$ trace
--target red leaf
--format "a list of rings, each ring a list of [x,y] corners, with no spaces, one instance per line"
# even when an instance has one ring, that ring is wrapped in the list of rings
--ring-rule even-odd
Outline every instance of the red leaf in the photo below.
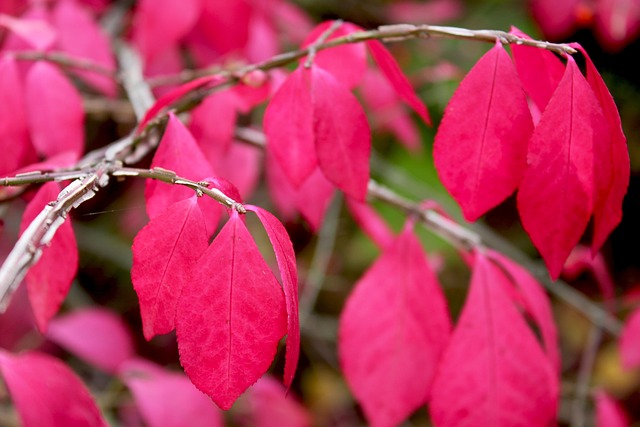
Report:
[[[42,332],[46,331],[48,322],[58,311],[69,290],[78,268],[78,249],[70,220],[68,217],[57,230],[49,245],[44,247],[40,259],[29,271],[25,277],[30,301],[38,328]],[[22,234],[48,203],[56,200],[60,191],[60,185],[54,182],[49,182],[42,186],[28,205],[24,213],[19,229]]]
[[[23,166],[31,149],[28,134],[22,84],[15,58],[9,55],[1,55],[0,60],[0,100],[0,133],[0,149],[3,154],[0,158],[0,175],[5,176]]]
[[[133,264],[131,272],[132,281],[139,300],[145,338],[149,341],[154,335],[168,333],[175,328],[176,307],[183,288],[188,282],[193,269],[208,246],[208,239],[203,216],[198,204],[197,195],[178,202],[159,215],[153,218],[138,234],[134,240],[133,249]]]
[[[595,17],[595,27],[598,38],[605,49],[611,52],[615,52],[620,50],[629,43],[635,39],[640,31],[640,3],[634,0],[601,0],[596,2]]]
[[[353,89],[360,82],[366,71],[367,66],[366,47],[360,43],[347,44],[324,50],[318,51],[313,61],[313,64],[327,71],[334,76],[336,80],[349,89]],[[313,43],[333,25],[335,21],[327,21],[316,26],[306,38],[301,47],[307,47]],[[353,24],[347,22],[342,24],[329,35],[325,41],[329,41],[333,39],[347,35],[354,32],[362,31],[362,29]],[[300,60],[300,64],[304,64],[308,57],[305,57]]]
[[[189,127],[200,148],[208,160],[212,163],[217,158],[223,155],[229,148],[233,140],[236,123],[237,111],[240,101],[235,93],[228,90],[214,93],[206,98],[198,107],[193,110],[191,122]],[[215,117],[215,121],[211,119]]]
[[[526,153],[528,141],[533,129],[533,125],[523,90],[511,60],[501,44],[498,44],[478,61],[461,83],[447,107],[435,138],[434,149],[434,161],[440,177],[444,185],[460,205],[467,220],[474,221],[512,194],[520,182],[526,163]]]
[[[132,358],[135,354],[132,337],[124,321],[112,312],[101,308],[93,307],[74,311],[66,315],[54,318],[50,323],[46,337],[79,358],[111,374],[115,374],[122,363]]]
[[[595,398],[596,410],[596,427],[627,427],[631,425],[630,421],[628,416],[620,404],[603,391],[598,391]]]
[[[129,389],[144,420],[146,426],[151,427],[224,427],[222,414],[216,406],[205,395],[198,391],[184,374],[174,373],[165,370],[161,367],[145,360],[133,360],[122,367],[120,376]]]
[[[518,195],[518,207],[523,226],[544,259],[552,278],[558,278],[566,259],[583,234],[592,212],[594,192],[594,144],[599,140],[608,140],[607,127],[601,108],[590,87],[578,69],[573,59],[569,56],[565,74],[533,134],[529,144],[528,165],[523,177]]]
[[[541,112],[544,110],[562,78],[565,67],[558,57],[551,52],[547,50],[529,46],[512,44],[511,47],[516,68],[525,91],[534,102]],[[510,33],[526,39],[531,39],[528,35],[524,33],[517,28],[512,26]]]
[[[532,277],[530,273],[522,267],[500,253],[495,251],[488,251],[487,255],[499,265],[507,274],[519,292],[526,312],[531,316],[541,335],[547,355],[556,371],[560,373],[561,363],[561,357],[558,342],[558,335],[556,326],[554,320],[550,301],[543,288],[536,279]]]
[[[224,80],[218,76],[212,75],[195,79],[180,86],[168,92],[159,98],[149,110],[145,114],[138,126],[137,131],[141,132],[149,122],[154,118],[165,108],[169,106],[187,94],[199,88],[210,87],[214,87]]]
[[[629,317],[626,321],[620,338],[620,348],[623,367],[626,369],[631,369],[640,366],[640,309],[636,309]]]
[[[143,56],[146,62],[151,61],[168,46],[176,44],[180,39],[188,33],[195,24],[202,9],[202,0],[190,0],[178,2],[170,0],[141,0],[138,4],[132,27],[134,31],[132,37],[134,43]]]
[[[199,33],[204,38],[203,42],[210,48],[214,48],[216,55],[222,55],[243,49],[247,44],[248,40],[250,19],[252,15],[252,6],[247,0],[207,0],[202,2],[202,12],[196,25],[196,33]]]
[[[170,113],[168,123],[161,141],[151,163],[151,168],[160,167],[173,171],[179,176],[197,181],[203,180],[214,175],[211,165],[206,159],[189,131],[176,116]],[[193,195],[193,190],[183,186],[169,184],[154,180],[147,180],[145,192],[147,212],[152,219],[163,212],[170,206]],[[201,205],[209,234],[216,229],[221,213],[221,206],[211,198],[205,198]]]
[[[325,176],[339,188],[352,197],[363,202],[366,195],[369,176],[369,160],[371,141],[371,133],[364,111],[355,96],[335,79],[331,74],[318,67],[312,66],[311,71],[311,79],[315,140],[318,163]]]
[[[287,313],[287,334],[284,383],[288,388],[291,384],[298,364],[300,341],[300,334],[298,300],[298,283],[295,253],[287,231],[277,218],[267,211],[257,206],[245,205],[246,209],[253,212],[257,215],[266,231],[275,254],[282,281]]]
[[[88,9],[74,1],[67,0],[58,2],[51,17],[58,32],[58,44],[62,50],[74,57],[89,60],[115,72],[115,60],[111,49],[109,40],[97,24]],[[112,78],[93,72],[76,69],[72,69],[73,72],[110,97],[115,97],[117,90],[115,82]]]
[[[292,427],[311,427],[313,424],[311,414],[296,400],[291,395],[287,395],[287,391],[280,383],[269,376],[264,376],[255,384],[247,390],[246,400],[248,407],[248,422],[245,424],[254,427],[279,427],[283,426]]]
[[[8,29],[35,49],[44,51],[50,47],[55,41],[57,37],[56,31],[46,21],[37,19],[21,19],[2,14],[0,14],[0,27],[4,27]]]
[[[533,14],[538,24],[542,29],[546,37],[553,39],[562,39],[572,34],[577,24],[577,11],[580,4],[580,0],[567,0],[560,2],[553,0],[534,0],[531,4]]]
[[[358,202],[348,197],[346,198],[347,206],[352,216],[361,229],[374,241],[379,248],[383,249],[389,247],[395,239],[394,234],[385,221],[371,206],[366,203]]]
[[[426,124],[431,125],[431,120],[424,104],[417,96],[411,84],[400,68],[394,58],[385,47],[382,43],[377,40],[369,40],[366,43],[375,61],[382,72],[386,77],[404,102],[418,114]]]
[[[603,255],[599,253],[592,255],[590,250],[582,245],[579,245],[574,248],[566,261],[561,275],[568,280],[576,280],[583,272],[587,271],[591,273],[601,291],[607,309],[614,313],[615,284],[609,271]]]
[[[617,107],[601,76],[585,50],[579,44],[572,45],[576,48],[586,57],[587,79],[604,113],[609,129],[608,133],[611,137],[610,145],[606,145],[607,139],[595,141],[594,159],[595,179],[596,188],[594,204],[594,231],[591,249],[593,254],[598,252],[608,236],[619,223],[622,217],[622,202],[626,193],[630,175],[630,163],[626,140]]]
[[[244,224],[236,212],[232,210],[232,215],[200,260],[190,282],[184,287],[178,306],[176,325],[181,364],[196,387],[208,395],[223,409],[229,409],[237,398],[263,375],[269,367],[276,353],[278,342],[286,332],[286,312],[282,288],[265,262]]]
[[[267,149],[274,159],[277,160],[288,179],[294,187],[298,188],[314,170],[317,163],[316,148],[314,144],[313,109],[309,84],[309,70],[301,66],[289,75],[268,104],[264,116],[264,130],[268,140]]]
[[[28,123],[33,143],[39,154],[48,157],[70,150],[80,156],[84,149],[84,110],[81,96],[75,88],[63,74],[54,66],[44,61],[40,61],[32,66],[27,75],[25,85],[25,100]]]
[[[369,422],[375,427],[397,426],[416,409],[427,402],[438,363],[449,338],[451,326],[445,300],[436,278],[430,268],[420,244],[410,229],[406,228],[403,232],[357,283],[342,312],[339,329],[339,356],[342,369],[351,389],[363,408]]]
[[[237,188],[242,199],[248,199],[261,179],[261,169],[263,161],[263,151],[256,147],[240,142],[233,142],[227,151],[216,159],[211,161],[218,176],[232,182]]]
[[[477,254],[468,296],[450,342],[442,357],[442,361],[433,385],[430,408],[434,424],[440,427],[493,426],[549,426],[556,417],[559,384],[553,367],[542,351],[535,337],[507,294],[507,288],[511,285],[502,271],[481,254]]]
[[[91,396],[77,376],[66,366],[58,360],[49,356],[35,352],[27,353],[15,356],[0,350],[0,369],[22,421],[23,427],[108,427]]]

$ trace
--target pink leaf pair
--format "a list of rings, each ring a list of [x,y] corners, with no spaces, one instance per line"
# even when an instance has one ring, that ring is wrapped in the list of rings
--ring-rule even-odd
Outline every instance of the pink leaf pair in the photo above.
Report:
[[[341,366],[348,383],[371,425],[381,427],[398,425],[420,406],[425,405],[431,394],[431,386],[450,334],[451,324],[445,300],[436,278],[419,243],[410,227],[406,227],[391,245],[386,248],[383,254],[358,282],[341,315],[339,330],[339,354]]]

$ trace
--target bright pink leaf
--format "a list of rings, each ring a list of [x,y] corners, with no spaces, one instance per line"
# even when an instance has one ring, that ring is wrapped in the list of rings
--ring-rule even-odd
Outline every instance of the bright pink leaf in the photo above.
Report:
[[[0,158],[0,175],[5,176],[21,167],[28,159],[28,155],[31,150],[28,134],[22,84],[15,59],[9,55],[1,55],[0,61],[0,104],[0,150],[3,154]]]
[[[588,248],[578,244],[572,251],[566,261],[561,275],[567,280],[575,280],[586,271],[592,275],[601,291],[603,298],[608,309],[613,313],[614,308],[615,286],[613,279],[609,271],[604,256],[600,253],[596,253],[594,257]]]
[[[580,72],[574,60],[569,57],[565,74],[542,116],[529,142],[528,162],[518,194],[518,208],[523,226],[544,259],[552,278],[558,279],[565,261],[582,236],[592,212],[594,193],[594,144],[609,140],[608,128],[600,105],[589,85]]]
[[[291,394],[287,394],[287,389],[278,382],[269,376],[264,376],[255,384],[247,390],[246,397],[248,416],[247,425],[254,427],[279,427],[283,426],[292,427],[311,427],[313,424],[311,415]]]
[[[513,63],[501,44],[497,44],[478,61],[461,83],[447,107],[435,138],[433,157],[440,177],[444,185],[460,205],[467,220],[474,221],[504,200],[516,190],[526,164],[527,143],[534,128],[525,97]]]
[[[347,206],[352,216],[363,232],[373,240],[379,248],[384,249],[391,245],[395,239],[395,235],[383,218],[375,211],[375,209],[366,203],[359,202],[348,197],[346,199]]]
[[[278,343],[287,330],[286,310],[282,288],[264,260],[242,220],[236,212],[232,210],[232,215],[200,260],[189,283],[184,287],[179,303],[176,319],[176,327],[181,364],[196,387],[208,395],[223,409],[229,409],[240,395],[266,372],[274,358]]]
[[[388,4],[386,12],[392,22],[397,23],[423,24],[425,22],[429,22],[433,24],[439,24],[460,17],[464,11],[464,4],[459,0],[432,0],[427,2],[411,0],[400,0]]]
[[[202,2],[202,12],[194,30],[203,37],[206,44],[212,47],[218,55],[222,55],[233,52],[238,52],[243,49],[247,45],[249,34],[249,26],[252,13],[252,5],[247,0],[207,0]]]
[[[155,364],[142,360],[134,360],[123,365],[120,376],[131,392],[137,406],[147,427],[180,427],[184,426],[197,427],[224,427],[222,412],[214,405],[208,397],[197,390],[184,374],[170,372]]]
[[[168,92],[159,98],[155,103],[145,114],[143,118],[140,122],[137,129],[139,132],[143,130],[150,120],[156,117],[161,111],[175,102],[187,94],[199,88],[212,87],[223,80],[218,76],[213,75],[195,79],[180,86]]]
[[[548,50],[522,45],[512,44],[511,49],[513,53],[513,57],[517,71],[523,86],[526,92],[536,105],[541,112],[544,110],[563,76],[565,67],[558,57]],[[528,35],[524,33],[517,28],[512,26],[510,33],[526,39],[531,39]]]
[[[135,355],[132,337],[124,321],[113,312],[98,307],[92,307],[74,311],[68,314],[52,319],[46,337],[79,358],[111,374],[115,374],[121,364]]]
[[[562,39],[572,34],[577,24],[577,13],[581,0],[567,0],[559,2],[554,0],[535,0],[531,2],[532,11],[537,23],[542,29],[546,37],[553,39]]]
[[[594,210],[594,231],[591,249],[593,254],[597,253],[610,233],[620,223],[622,216],[622,202],[626,193],[630,175],[630,160],[625,136],[622,129],[621,120],[615,103],[601,76],[585,50],[579,44],[574,45],[586,57],[587,79],[599,102],[605,116],[611,138],[609,146],[606,144],[609,140],[595,141],[594,162],[596,192]]]
[[[425,105],[417,96],[411,84],[391,54],[379,40],[369,40],[366,43],[375,61],[382,72],[386,77],[394,88],[400,97],[412,109],[418,114],[426,124],[431,125],[431,120]]]
[[[115,72],[115,59],[111,49],[110,42],[106,35],[97,24],[88,9],[72,0],[58,1],[51,17],[58,32],[58,44],[62,51],[74,57],[89,60]],[[117,89],[114,79],[94,72],[74,69],[72,71],[110,97],[115,97]]]
[[[0,350],[0,370],[22,421],[23,427],[108,427],[90,394],[76,375],[65,365],[60,361],[50,356],[34,352],[14,356]]]
[[[67,151],[72,151],[79,156],[84,150],[84,111],[82,99],[77,90],[62,73],[58,68],[42,60],[31,67],[25,81],[25,100],[28,123],[33,143],[39,154],[47,157]]]
[[[54,43],[57,37],[56,31],[45,20],[35,19],[21,19],[2,14],[0,14],[0,27],[4,27],[10,30],[10,31],[36,50],[46,50]],[[38,6],[33,7],[37,8]]]
[[[636,309],[625,322],[624,328],[620,337],[620,348],[622,360],[622,363],[625,369],[631,369],[640,366],[640,309]]]
[[[176,307],[183,287],[188,283],[193,269],[208,246],[208,236],[203,216],[196,195],[178,202],[153,219],[137,234],[133,244],[133,264],[131,272],[132,281],[139,300],[145,338],[149,340],[157,334],[164,334],[173,330],[175,326]]]
[[[551,362],[545,356],[536,338],[508,295],[509,281],[500,269],[480,254],[477,253],[468,295],[449,345],[445,351],[433,385],[430,410],[434,424],[440,427],[513,426],[517,425],[546,427],[555,420],[558,402],[559,385],[557,376]]]
[[[287,334],[284,383],[288,388],[291,384],[298,364],[300,341],[300,332],[298,302],[298,283],[295,253],[287,231],[277,218],[267,211],[257,206],[245,205],[246,209],[252,211],[257,215],[266,231],[275,254],[281,276],[287,313]]]
[[[596,414],[596,427],[627,427],[631,425],[629,417],[621,405],[605,392],[600,390],[596,394],[595,398]]]
[[[291,184],[297,189],[316,168],[316,148],[314,144],[313,109],[310,91],[310,71],[301,66],[292,73],[286,79],[267,106],[264,117],[264,130],[268,140],[267,149],[272,156],[279,164]]]
[[[240,102],[237,96],[233,91],[227,90],[214,93],[206,98],[198,107],[193,110],[191,122],[189,128],[201,149],[209,161],[213,163],[215,159],[223,155],[229,148],[232,143],[236,124],[237,110]]]
[[[596,2],[595,15],[595,23],[596,33],[601,43],[608,51],[615,52],[620,50],[629,43],[635,39],[640,31],[640,2],[633,0],[600,0]]]
[[[559,347],[557,330],[554,319],[550,301],[543,288],[533,276],[525,269],[497,251],[490,251],[486,254],[499,265],[507,274],[521,296],[525,311],[533,320],[541,335],[545,350],[556,372],[559,372],[561,367],[561,357]]]
[[[361,43],[356,43],[352,44],[347,44],[332,48],[318,51],[313,61],[313,64],[324,69],[333,75],[335,79],[348,88],[351,89],[358,85],[365,73],[367,68],[366,47]],[[321,36],[332,26],[334,25],[334,21],[327,21],[316,26],[306,38],[301,47],[307,47],[313,43]],[[363,30],[352,23],[343,23],[326,38],[325,42],[340,37]],[[300,60],[301,65],[305,63],[307,56]]]
[[[263,151],[256,147],[240,142],[233,142],[230,146],[226,153],[211,161],[218,176],[232,182],[237,188],[243,200],[250,197],[260,180],[263,155]]]
[[[50,320],[58,311],[69,290],[78,268],[78,249],[70,220],[68,217],[57,230],[49,245],[43,248],[41,257],[25,276],[29,297],[37,325],[40,331],[44,333]],[[21,234],[25,231],[32,221],[38,216],[48,203],[56,200],[61,189],[59,183],[50,182],[43,185],[27,206],[20,225]]]
[[[190,31],[195,24],[202,9],[202,0],[189,0],[178,2],[170,0],[141,0],[138,4],[133,23],[133,42],[143,56],[146,61],[152,61],[166,46],[175,44]]]
[[[151,167],[160,167],[174,172],[179,176],[197,181],[210,177],[214,175],[211,165],[206,159],[191,134],[178,118],[171,113],[162,139],[151,163]],[[168,207],[177,202],[188,198],[194,194],[193,190],[183,186],[169,184],[154,180],[147,180],[145,193],[147,212],[151,219],[165,211]],[[221,213],[221,205],[208,197],[202,201],[201,205],[209,234],[216,229]]]
[[[383,254],[357,283],[342,312],[339,329],[339,356],[341,366],[350,388],[361,405],[370,424],[377,427],[397,426],[419,407],[427,403],[431,390],[432,382],[443,351],[448,342],[451,326],[445,299],[434,274],[430,268],[422,248],[411,229],[407,228]]]
[[[350,196],[358,200],[363,201],[366,195],[369,176],[369,160],[371,145],[371,133],[365,113],[355,96],[335,79],[331,74],[318,67],[312,66],[311,71],[311,79],[315,142],[319,165],[327,179]]]

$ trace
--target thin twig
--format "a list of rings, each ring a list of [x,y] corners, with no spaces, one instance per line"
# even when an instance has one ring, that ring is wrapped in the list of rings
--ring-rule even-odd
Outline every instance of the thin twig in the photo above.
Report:
[[[108,77],[118,81],[118,76],[115,70],[106,67],[102,65],[87,59],[70,56],[62,52],[23,51],[12,53],[12,54],[16,59],[26,61],[44,61],[51,62],[66,68],[88,71]]]
[[[580,364],[576,385],[574,398],[571,407],[571,427],[584,427],[586,418],[586,406],[589,395],[589,390],[596,356],[602,340],[602,328],[598,325],[594,325],[590,330],[587,341],[584,348]]]

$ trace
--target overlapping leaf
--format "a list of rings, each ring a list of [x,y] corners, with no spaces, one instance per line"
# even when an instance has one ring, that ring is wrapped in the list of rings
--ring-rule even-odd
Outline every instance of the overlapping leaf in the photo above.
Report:
[[[508,289],[511,285],[503,272],[483,255],[476,253],[469,293],[450,342],[444,353],[433,385],[430,410],[434,424],[439,427],[504,426],[524,425],[545,427],[555,420],[559,387],[554,368],[543,352],[533,333],[509,296]]]
[[[176,325],[181,364],[196,387],[208,395],[223,409],[229,409],[238,396],[263,375],[273,360],[278,342],[287,330],[286,310],[282,288],[264,260],[240,217],[234,210],[231,217],[199,261],[188,285],[184,287],[178,306]]]
[[[420,245],[410,228],[406,228],[402,233],[358,282],[341,315],[339,330],[339,353],[341,366],[350,388],[362,406],[369,422],[374,426],[381,427],[398,425],[420,406],[426,403],[431,391],[431,385],[442,353],[448,341],[451,327],[445,299]]]
[[[580,72],[573,58],[569,57],[565,73],[533,134],[529,144],[528,163],[518,194],[518,208],[523,226],[544,258],[552,278],[557,278],[567,257],[582,235],[591,215],[594,203],[594,144],[609,144],[610,137],[606,120],[598,101],[586,80]]]
[[[30,147],[28,136],[27,125],[22,85],[15,58],[4,54],[0,59],[0,103],[0,148],[3,154],[0,158],[0,175],[7,175],[25,164]]]
[[[71,151],[79,157],[84,150],[84,110],[81,96],[75,88],[56,66],[42,60],[31,67],[25,80],[25,102],[28,124],[32,141],[39,154],[47,157],[67,151]]]
[[[533,127],[525,96],[511,59],[500,43],[481,58],[461,83],[447,107],[435,139],[434,148],[434,161],[440,177],[444,185],[460,205],[467,220],[474,221],[514,192],[520,182],[526,163],[527,146]]]
[[[629,317],[626,321],[619,341],[623,366],[627,369],[631,369],[640,366],[640,309],[636,309]]]
[[[596,427],[627,427],[631,425],[631,423],[628,416],[620,404],[605,392],[600,389],[596,394],[595,398],[596,414]]]
[[[264,376],[255,384],[247,390],[246,399],[248,410],[247,423],[242,424],[253,427],[277,427],[281,426],[294,427],[311,427],[313,424],[312,416],[291,394],[287,394],[287,390],[277,381],[269,376]]]
[[[189,281],[192,270],[208,246],[207,233],[203,216],[196,195],[178,202],[162,213],[154,218],[138,233],[133,244],[133,264],[131,272],[132,281],[139,300],[145,338],[148,340],[157,334],[164,334],[173,330],[175,326],[176,307],[183,288]]]
[[[22,421],[23,427],[108,427],[95,403],[87,390],[75,374],[59,360],[46,355],[34,352],[13,355],[0,350],[0,370]]]
[[[68,217],[57,230],[50,243],[42,249],[42,255],[36,264],[30,269],[25,277],[30,301],[35,317],[36,323],[40,331],[44,332],[50,319],[56,314],[67,294],[74,278],[78,267],[78,250],[70,220]],[[50,182],[43,185],[28,205],[23,216],[20,227],[21,233],[25,231],[31,222],[38,216],[48,203],[56,200],[61,189],[58,183]]]

